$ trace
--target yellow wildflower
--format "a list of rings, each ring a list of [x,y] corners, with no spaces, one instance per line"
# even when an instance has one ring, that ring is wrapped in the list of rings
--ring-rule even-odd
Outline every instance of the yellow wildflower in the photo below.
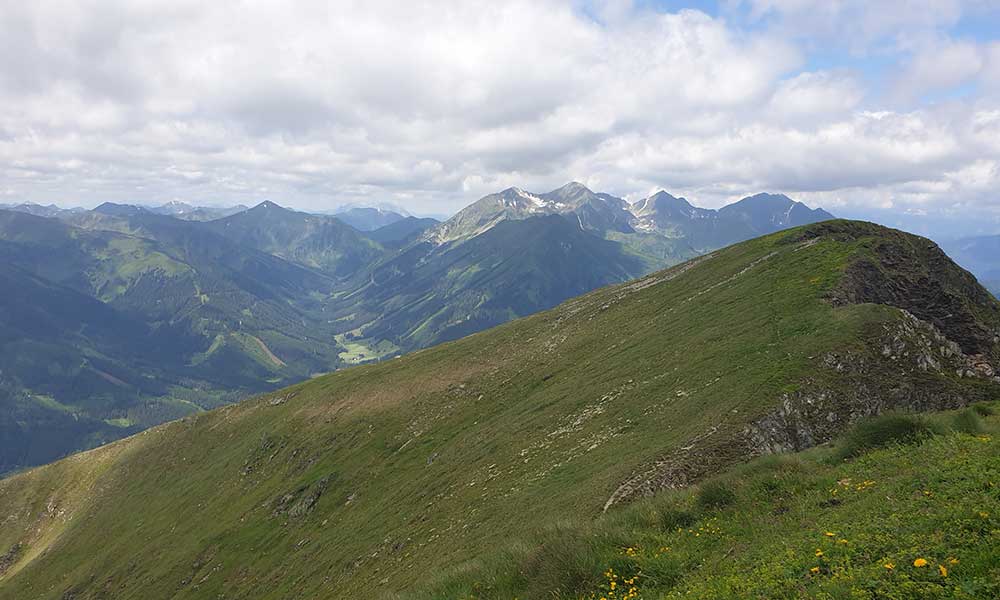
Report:
[[[956,558],[952,557],[948,559],[948,563],[952,565],[956,565],[959,564],[959,560]]]
[[[890,562],[888,562],[883,565],[886,570],[893,570],[895,567],[894,563]]]
[[[835,537],[835,534],[829,531],[824,534],[827,537]]]
[[[948,571],[946,567],[942,565],[939,565],[939,571],[941,576],[943,577],[947,577],[948,575]]]
[[[924,567],[928,565],[928,561],[926,559],[922,558],[918,558],[913,561],[913,566],[919,568]]]
[[[817,566],[810,568],[810,572],[814,574],[819,573],[820,569],[821,568]]]
[[[822,557],[824,554],[822,550],[817,548],[815,552],[815,556],[818,557]]]

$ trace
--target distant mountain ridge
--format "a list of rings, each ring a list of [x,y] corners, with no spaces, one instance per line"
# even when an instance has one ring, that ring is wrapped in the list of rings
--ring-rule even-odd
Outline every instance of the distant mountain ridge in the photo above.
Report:
[[[812,209],[783,195],[759,194],[745,198],[717,210],[694,207],[686,200],[662,191],[632,203],[608,194],[594,192],[578,182],[572,182],[550,192],[537,194],[514,187],[484,197],[460,211],[450,219],[425,233],[424,239],[436,244],[460,241],[480,234],[504,220],[520,220],[542,215],[559,214],[576,220],[582,229],[603,233],[610,231],[626,234],[637,232],[654,233],[673,239],[683,238],[692,240],[694,248],[715,248],[787,228],[835,218],[823,209]]]
[[[286,209],[268,200],[250,209],[206,223],[205,227],[242,245],[339,277],[349,277],[381,256],[383,252],[379,245],[336,217],[309,214]]]
[[[0,210],[6,210],[31,214],[36,216],[47,217],[60,217],[67,214],[72,214],[86,212],[86,209],[77,207],[73,208],[62,208],[54,204],[43,205],[27,202],[18,204],[0,204]]]
[[[173,216],[179,219],[198,221],[209,221],[226,217],[249,209],[250,208],[242,204],[228,207],[217,207],[195,206],[179,201],[172,201],[165,204],[148,209],[158,214]]]
[[[429,229],[439,224],[438,220],[430,218],[406,217],[402,219],[365,233],[367,237],[381,244],[385,247],[401,247],[413,241]]]
[[[400,221],[410,216],[399,209],[378,207],[364,207],[356,206],[335,212],[334,216],[359,231],[366,232],[373,231]]]

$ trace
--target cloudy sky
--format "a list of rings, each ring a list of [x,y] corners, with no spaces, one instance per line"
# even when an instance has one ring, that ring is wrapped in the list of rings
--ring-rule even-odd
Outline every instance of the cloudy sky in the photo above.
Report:
[[[847,216],[904,215],[934,223],[960,218],[980,229],[1000,230],[1000,0],[733,0],[690,2],[567,1],[485,2],[145,0],[0,0],[0,203],[27,201],[90,206],[106,200],[151,204],[180,200],[201,204],[250,204],[266,199],[302,209],[325,209],[345,203],[393,202],[415,213],[448,213],[489,192],[514,185],[541,192],[572,180],[634,200],[661,188],[713,207],[758,191],[781,192]]]

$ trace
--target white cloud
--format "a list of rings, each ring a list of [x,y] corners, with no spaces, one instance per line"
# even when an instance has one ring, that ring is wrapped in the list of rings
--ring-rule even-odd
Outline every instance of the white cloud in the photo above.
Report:
[[[1000,96],[1000,42],[992,42],[985,47],[984,52],[984,63],[981,75],[981,81],[984,87],[996,97]]]
[[[893,94],[899,101],[910,102],[929,92],[945,91],[970,81],[980,73],[984,63],[983,52],[975,43],[946,41],[923,44],[906,63],[893,85]]]
[[[770,101],[770,108],[774,118],[795,122],[806,126],[810,123],[822,122],[847,115],[860,104],[864,97],[864,90],[855,78],[845,73],[805,72],[780,83]]]
[[[576,178],[613,193],[635,196],[663,186],[710,205],[763,189],[847,202],[880,205],[923,194],[926,202],[963,193],[981,203],[994,203],[974,176],[1000,155],[1000,94],[924,106],[920,97],[969,82],[1000,82],[998,46],[951,39],[943,31],[966,10],[959,2],[915,3],[905,11],[887,11],[879,2],[762,0],[748,4],[756,18],[774,20],[773,26],[742,28],[736,18],[714,18],[695,10],[663,14],[625,2],[341,2],[65,1],[0,4],[0,195],[28,200],[96,203],[106,199],[153,203],[177,198],[197,202],[252,202],[266,198],[308,209],[349,202],[397,201],[414,212],[451,210],[509,184],[543,190]],[[852,22],[861,30],[851,41],[852,51],[889,36],[898,68],[894,98],[874,93],[862,73],[835,68],[810,68],[811,36],[842,36]]]

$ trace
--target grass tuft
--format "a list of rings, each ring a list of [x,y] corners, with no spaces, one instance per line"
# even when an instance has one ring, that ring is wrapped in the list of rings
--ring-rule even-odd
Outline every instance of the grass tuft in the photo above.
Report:
[[[856,457],[868,451],[896,444],[916,444],[938,433],[935,427],[926,419],[915,415],[893,414],[886,414],[859,423],[845,434],[838,445],[837,457],[841,459]]]
[[[953,431],[974,435],[984,432],[984,426],[980,415],[973,408],[968,408],[954,415],[949,423]]]
[[[545,594],[571,597],[596,586],[601,572],[602,558],[595,549],[593,538],[580,528],[569,526],[560,526],[544,531],[538,544],[521,560],[517,571],[523,579],[523,587],[528,597],[539,597]]]
[[[659,517],[659,524],[661,531],[669,532],[677,529],[690,527],[697,520],[694,514],[686,510],[671,507],[667,507],[660,512]]]
[[[995,409],[991,405],[984,403],[977,403],[970,406],[971,410],[975,411],[979,416],[984,417],[992,416],[996,413]]]
[[[696,502],[697,506],[703,509],[716,509],[725,507],[734,504],[736,500],[736,495],[734,491],[722,481],[718,480],[714,480],[704,483],[700,488],[696,497]]]

